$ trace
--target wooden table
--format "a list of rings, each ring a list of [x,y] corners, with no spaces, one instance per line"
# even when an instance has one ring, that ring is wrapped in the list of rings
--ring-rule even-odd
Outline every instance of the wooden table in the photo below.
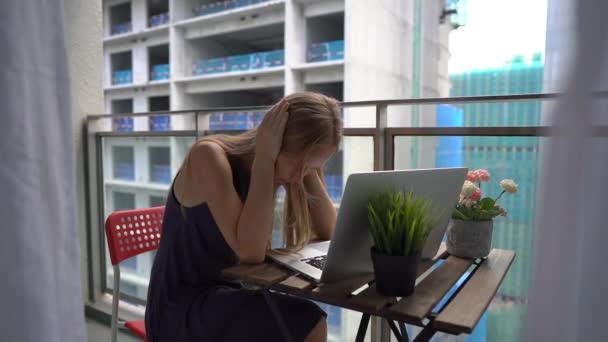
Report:
[[[288,341],[289,334],[282,323],[280,316],[268,294],[268,290],[276,291],[291,295],[316,301],[363,313],[356,341],[363,341],[371,315],[381,317],[387,321],[398,340],[409,341],[404,323],[416,325],[423,328],[413,341],[427,341],[438,331],[452,334],[471,333],[483,314],[486,310],[514,260],[515,253],[509,250],[493,249],[486,259],[472,260],[449,256],[443,244],[434,259],[420,265],[418,275],[423,275],[412,296],[403,298],[385,297],[377,294],[373,281],[373,273],[338,282],[325,284],[316,284],[293,271],[284,268],[271,261],[256,265],[240,265],[225,269],[223,273],[224,277],[262,289]],[[462,276],[467,276],[449,298],[444,298]],[[447,302],[439,308],[435,308],[442,299]],[[353,292],[368,284],[366,290]]]

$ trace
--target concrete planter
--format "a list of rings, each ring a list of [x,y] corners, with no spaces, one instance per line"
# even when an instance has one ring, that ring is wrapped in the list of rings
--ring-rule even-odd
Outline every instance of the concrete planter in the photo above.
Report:
[[[449,254],[460,257],[474,259],[487,257],[491,249],[493,226],[493,221],[467,221],[451,219],[448,225],[447,232],[447,250]]]

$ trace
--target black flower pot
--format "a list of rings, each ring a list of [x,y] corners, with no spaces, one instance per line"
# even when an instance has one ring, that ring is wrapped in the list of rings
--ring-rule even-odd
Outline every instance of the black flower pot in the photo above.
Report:
[[[378,293],[385,296],[398,297],[404,297],[409,296],[414,292],[417,275],[417,268],[420,260],[420,256],[395,256],[382,254],[371,248],[371,255],[374,268],[375,280],[376,288]]]

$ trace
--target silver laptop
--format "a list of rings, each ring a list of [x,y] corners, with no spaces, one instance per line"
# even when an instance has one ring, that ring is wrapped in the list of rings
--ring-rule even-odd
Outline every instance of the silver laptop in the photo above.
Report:
[[[317,282],[326,283],[373,272],[373,268],[370,253],[373,241],[368,229],[367,202],[371,197],[379,192],[400,190],[413,191],[415,195],[424,197],[431,201],[435,207],[443,212],[437,224],[430,233],[422,252],[422,259],[434,257],[441,243],[448,221],[458,197],[468,169],[464,168],[439,168],[435,169],[425,169],[394,171],[384,171],[352,174],[348,177],[338,214],[336,226],[331,241],[309,244],[300,251],[286,255],[270,251],[267,255],[277,262]]]

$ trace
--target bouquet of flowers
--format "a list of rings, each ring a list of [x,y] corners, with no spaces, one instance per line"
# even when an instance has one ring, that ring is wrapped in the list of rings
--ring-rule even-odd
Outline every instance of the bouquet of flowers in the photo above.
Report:
[[[490,197],[484,197],[481,188],[481,184],[490,181],[490,176],[489,172],[483,169],[478,169],[474,171],[469,171],[464,182],[459,199],[452,214],[452,219],[468,221],[488,221],[497,216],[507,216],[507,211],[496,203],[505,192],[514,193],[518,191],[518,185],[511,179],[502,179],[499,184],[503,190],[495,199]]]

